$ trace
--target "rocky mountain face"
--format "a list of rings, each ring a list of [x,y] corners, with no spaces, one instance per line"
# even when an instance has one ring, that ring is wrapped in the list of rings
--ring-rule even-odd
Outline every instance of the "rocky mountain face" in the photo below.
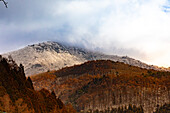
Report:
[[[33,44],[35,45],[30,45],[22,49],[8,53],[4,54],[3,56],[7,57],[7,56],[11,55],[14,60],[15,60],[17,64],[23,64],[25,69],[25,72],[27,76],[35,74],[42,72],[45,72],[49,70],[57,70],[63,68],[63,67],[72,66],[76,64],[80,64],[91,60],[106,60],[108,59],[114,61],[124,62],[124,63],[143,68],[150,69],[160,69],[160,68],[153,66],[151,66],[137,60],[127,57],[128,56],[121,57],[114,55],[107,55],[96,52],[94,52],[83,49],[76,47],[66,46],[62,44],[55,42],[43,42],[45,43]]]
[[[133,105],[134,110],[133,112],[137,112],[142,113],[142,111],[148,113],[152,113],[157,110],[159,112],[158,107],[167,103],[169,107],[170,101],[170,72],[151,70],[141,68],[133,66],[119,62],[116,62],[108,60],[98,60],[96,61],[89,61],[82,64],[64,68],[56,71],[52,71],[43,73],[37,75],[31,76],[34,86],[35,90],[40,90],[41,88],[45,88],[49,90],[53,89],[58,97],[62,99],[65,104],[70,103],[73,105],[76,110],[83,113],[88,111],[93,112],[105,111],[105,113],[109,113],[116,112],[121,111],[119,110],[125,111]],[[137,111],[137,107],[139,108]]]
[[[54,91],[49,92],[49,91],[45,89],[41,89],[40,91],[35,91],[33,86],[32,79],[31,81],[30,77],[26,78],[24,72],[23,66],[22,65],[18,66],[14,61],[9,59],[9,60],[0,56],[0,82],[0,112],[3,113],[76,113],[76,111],[70,106],[72,105],[65,106],[61,100],[55,95]]]

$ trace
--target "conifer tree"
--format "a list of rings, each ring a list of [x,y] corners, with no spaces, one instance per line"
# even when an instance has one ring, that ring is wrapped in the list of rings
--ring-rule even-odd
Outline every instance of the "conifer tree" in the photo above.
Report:
[[[29,76],[26,82],[26,86],[29,88],[34,89],[32,81],[30,77]]]

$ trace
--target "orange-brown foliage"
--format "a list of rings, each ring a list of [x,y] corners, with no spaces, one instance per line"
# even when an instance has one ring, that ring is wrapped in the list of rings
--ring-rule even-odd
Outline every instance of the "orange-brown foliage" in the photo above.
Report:
[[[96,61],[89,61],[83,64],[64,68],[60,70],[51,72],[44,73],[37,75],[33,76],[32,79],[35,83],[34,84],[35,89],[43,88],[48,86],[50,89],[54,89],[61,98],[65,103],[71,102],[77,110],[85,109],[86,107],[91,106],[96,107],[98,103],[103,106],[107,105],[112,99],[112,105],[130,104],[127,102],[140,104],[146,102],[149,95],[151,96],[148,98],[157,98],[160,96],[159,91],[165,92],[169,91],[170,87],[170,72],[166,72],[153,70],[148,70],[122,63],[108,60],[98,60]],[[155,104],[159,104],[159,100],[158,99],[154,100]],[[137,99],[133,100],[133,95]],[[159,90],[164,88],[167,90]],[[163,101],[165,100],[160,100]]]
[[[0,111],[11,113],[45,113],[49,112],[58,113],[68,113],[66,108],[59,98],[56,98],[55,93],[53,92],[51,93],[47,90],[43,89],[40,91],[36,91],[34,90],[32,81],[29,77],[27,78],[26,78],[24,73],[24,69],[22,65],[18,66],[14,61],[10,61],[4,58],[1,58],[0,61],[0,107]],[[51,75],[49,78],[52,79]]]

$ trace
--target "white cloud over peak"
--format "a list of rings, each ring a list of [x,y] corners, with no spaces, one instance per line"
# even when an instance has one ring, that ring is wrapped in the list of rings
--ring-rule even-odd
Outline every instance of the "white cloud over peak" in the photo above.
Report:
[[[1,46],[0,52],[8,51],[13,49],[7,47],[12,44],[19,45],[34,43],[38,41],[52,40],[57,41],[69,43],[91,49],[99,50],[106,53],[110,54],[127,55],[151,64],[162,66],[170,66],[169,61],[170,63],[170,51],[168,50],[170,47],[170,5],[170,0],[56,0],[52,0],[48,1],[44,0],[38,0],[36,1],[32,0],[26,1],[28,0],[18,1],[8,0],[9,4],[9,8],[5,9],[1,3],[0,6],[0,42]]]

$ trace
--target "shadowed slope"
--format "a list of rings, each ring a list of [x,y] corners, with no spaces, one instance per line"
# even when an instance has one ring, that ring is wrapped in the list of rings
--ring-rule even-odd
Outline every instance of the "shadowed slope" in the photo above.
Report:
[[[68,109],[66,107],[61,101],[58,97],[57,99],[54,92],[50,93],[48,90],[44,89],[43,89],[39,91],[35,91],[33,87],[32,81],[30,78],[26,78],[24,73],[24,69],[22,65],[18,66],[17,66],[13,60],[8,60],[0,56],[0,111],[2,111],[12,113],[26,113],[30,112],[35,113],[50,113],[48,112],[57,113],[68,113]]]

